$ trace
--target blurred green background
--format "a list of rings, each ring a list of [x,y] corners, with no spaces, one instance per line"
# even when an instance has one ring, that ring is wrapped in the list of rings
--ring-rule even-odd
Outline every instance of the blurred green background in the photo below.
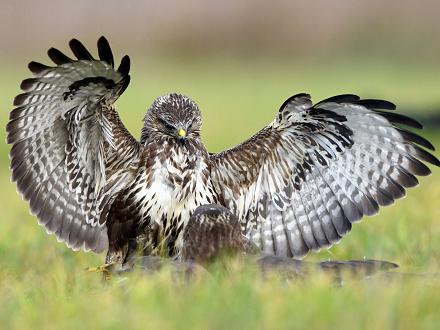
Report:
[[[53,46],[69,53],[67,43],[73,37],[80,39],[96,55],[96,39],[104,34],[109,40],[117,60],[128,53],[132,60],[132,83],[117,104],[123,121],[135,137],[140,137],[141,122],[146,110],[157,96],[171,92],[181,92],[191,97],[201,106],[203,117],[203,138],[210,151],[219,151],[243,141],[273,119],[279,106],[287,97],[300,92],[311,93],[315,101],[337,94],[354,93],[366,98],[382,98],[395,102],[401,112],[421,120],[427,126],[424,135],[440,147],[440,23],[438,19],[440,3],[436,1],[286,1],[176,1],[85,1],[2,1],[0,5],[0,57],[2,73],[0,77],[0,123],[5,127],[14,96],[19,93],[19,81],[30,76],[26,66],[31,59],[49,64],[45,51]],[[440,171],[434,168],[432,177],[421,179],[421,187],[410,191],[407,198],[354,226],[352,233],[332,249],[308,256],[306,260],[364,258],[382,258],[401,264],[399,272],[431,275],[390,281],[349,281],[340,289],[318,274],[305,282],[286,284],[279,279],[263,280],[246,263],[234,262],[228,272],[220,271],[189,284],[177,283],[166,270],[150,278],[133,277],[126,282],[103,285],[96,274],[85,274],[83,268],[103,263],[104,257],[71,251],[40,227],[10,181],[8,150],[4,128],[0,133],[0,170],[2,211],[0,217],[0,328],[76,328],[80,327],[119,328],[306,328],[437,328],[440,321],[440,280],[435,274],[440,274]]]

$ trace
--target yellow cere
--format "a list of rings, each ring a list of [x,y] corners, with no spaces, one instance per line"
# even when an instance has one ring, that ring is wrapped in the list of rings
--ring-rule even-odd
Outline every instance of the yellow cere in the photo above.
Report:
[[[186,137],[186,131],[184,129],[180,129],[178,133],[179,137]]]

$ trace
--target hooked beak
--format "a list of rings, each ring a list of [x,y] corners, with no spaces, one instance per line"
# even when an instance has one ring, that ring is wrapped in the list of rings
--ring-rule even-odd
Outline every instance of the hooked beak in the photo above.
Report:
[[[183,129],[179,129],[178,134],[178,138],[180,141],[184,141],[186,137],[186,131]]]

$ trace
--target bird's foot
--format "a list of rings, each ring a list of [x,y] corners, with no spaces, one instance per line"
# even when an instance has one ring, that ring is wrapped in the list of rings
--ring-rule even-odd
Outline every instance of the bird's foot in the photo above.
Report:
[[[114,264],[110,263],[112,264],[105,264],[100,266],[94,267],[90,267],[86,268],[86,271],[89,272],[101,273],[103,274],[103,278],[106,282],[107,281],[111,280],[112,276],[112,272],[114,267]]]

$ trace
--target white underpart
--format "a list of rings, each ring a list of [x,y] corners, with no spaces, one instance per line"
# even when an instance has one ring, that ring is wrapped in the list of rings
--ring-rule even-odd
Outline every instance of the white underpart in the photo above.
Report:
[[[207,165],[199,153],[191,155],[182,148],[178,148],[178,150],[171,155],[171,159],[167,159],[163,165],[158,158],[152,168],[146,171],[152,171],[152,184],[150,188],[146,189],[145,178],[140,180],[140,183],[143,187],[135,198],[143,201],[140,213],[143,214],[149,210],[143,221],[150,219],[161,226],[163,234],[173,223],[173,219],[180,217],[179,226],[183,220],[183,225],[182,229],[185,227],[190,217],[197,207],[201,205],[213,203],[216,199],[210,178],[205,183],[202,177],[202,172],[207,170]],[[183,229],[178,237],[177,238],[176,248],[181,249]],[[196,163],[193,169],[187,165],[195,161]],[[175,182],[172,177],[181,178],[180,183]],[[185,177],[190,177],[189,181],[182,185]],[[167,219],[165,226],[163,219]],[[186,193],[188,189],[193,192]]]

